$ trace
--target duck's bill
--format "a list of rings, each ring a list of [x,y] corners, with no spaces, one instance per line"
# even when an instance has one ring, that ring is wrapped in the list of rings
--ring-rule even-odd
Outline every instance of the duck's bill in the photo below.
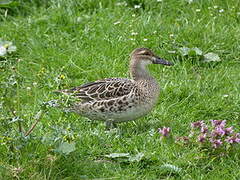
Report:
[[[153,60],[153,64],[161,64],[169,66],[175,65],[171,62],[169,62],[159,57],[155,57],[154,62]]]

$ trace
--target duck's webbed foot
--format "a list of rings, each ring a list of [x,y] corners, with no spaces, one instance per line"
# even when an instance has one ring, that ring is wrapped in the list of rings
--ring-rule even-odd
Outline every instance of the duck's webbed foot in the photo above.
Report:
[[[106,123],[106,130],[108,130],[112,129],[117,128],[117,126],[115,122],[111,120],[107,120]]]

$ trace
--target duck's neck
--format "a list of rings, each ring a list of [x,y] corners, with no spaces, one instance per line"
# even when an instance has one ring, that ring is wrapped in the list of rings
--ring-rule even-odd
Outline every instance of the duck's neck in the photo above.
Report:
[[[150,74],[147,68],[147,64],[146,61],[138,61],[132,60],[130,64],[130,71],[132,79],[137,81],[138,80],[144,79],[148,80],[152,80],[154,79]]]

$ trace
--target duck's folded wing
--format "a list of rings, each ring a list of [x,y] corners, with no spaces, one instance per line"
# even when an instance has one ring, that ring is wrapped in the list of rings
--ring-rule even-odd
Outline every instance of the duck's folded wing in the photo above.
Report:
[[[81,86],[77,87],[67,90],[61,90],[60,92],[66,93],[71,95],[84,101],[104,100],[106,100],[116,98],[127,95],[133,91],[136,87],[135,83],[131,80],[123,78],[109,78],[107,79],[99,80],[97,81],[88,83]]]

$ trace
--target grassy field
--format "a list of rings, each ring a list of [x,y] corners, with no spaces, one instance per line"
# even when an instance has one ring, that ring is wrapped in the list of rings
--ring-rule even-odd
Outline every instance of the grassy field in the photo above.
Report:
[[[15,52],[0,58],[0,179],[37,179],[41,180],[76,179],[240,179],[240,154],[237,145],[231,152],[219,151],[209,148],[205,149],[198,144],[185,145],[174,142],[174,137],[179,136],[188,136],[191,123],[200,120],[208,121],[212,119],[226,120],[229,126],[234,126],[236,132],[240,130],[240,0],[145,0],[131,0],[127,1],[107,0],[96,0],[68,1],[60,0],[42,1],[32,0],[28,2],[22,1],[16,6],[8,8],[0,8],[0,36],[3,40],[12,41],[17,48]],[[147,116],[133,122],[121,123],[117,129],[107,132],[103,123],[90,121],[86,118],[70,113],[63,112],[58,109],[47,107],[40,121],[28,136],[23,136],[39,117],[35,117],[40,111],[44,103],[58,97],[51,92],[57,89],[70,88],[91,81],[108,77],[129,77],[128,66],[130,52],[136,47],[148,47],[162,57],[176,64],[172,67],[166,67],[153,65],[148,68],[157,79],[162,89],[157,107]],[[216,62],[204,62],[202,55],[183,55],[180,50],[184,47],[192,48],[196,47],[202,50],[203,54],[211,52],[219,56],[222,61]],[[163,126],[170,127],[172,136],[161,140],[157,130]],[[124,157],[106,157],[114,153],[130,153],[115,155]]]

